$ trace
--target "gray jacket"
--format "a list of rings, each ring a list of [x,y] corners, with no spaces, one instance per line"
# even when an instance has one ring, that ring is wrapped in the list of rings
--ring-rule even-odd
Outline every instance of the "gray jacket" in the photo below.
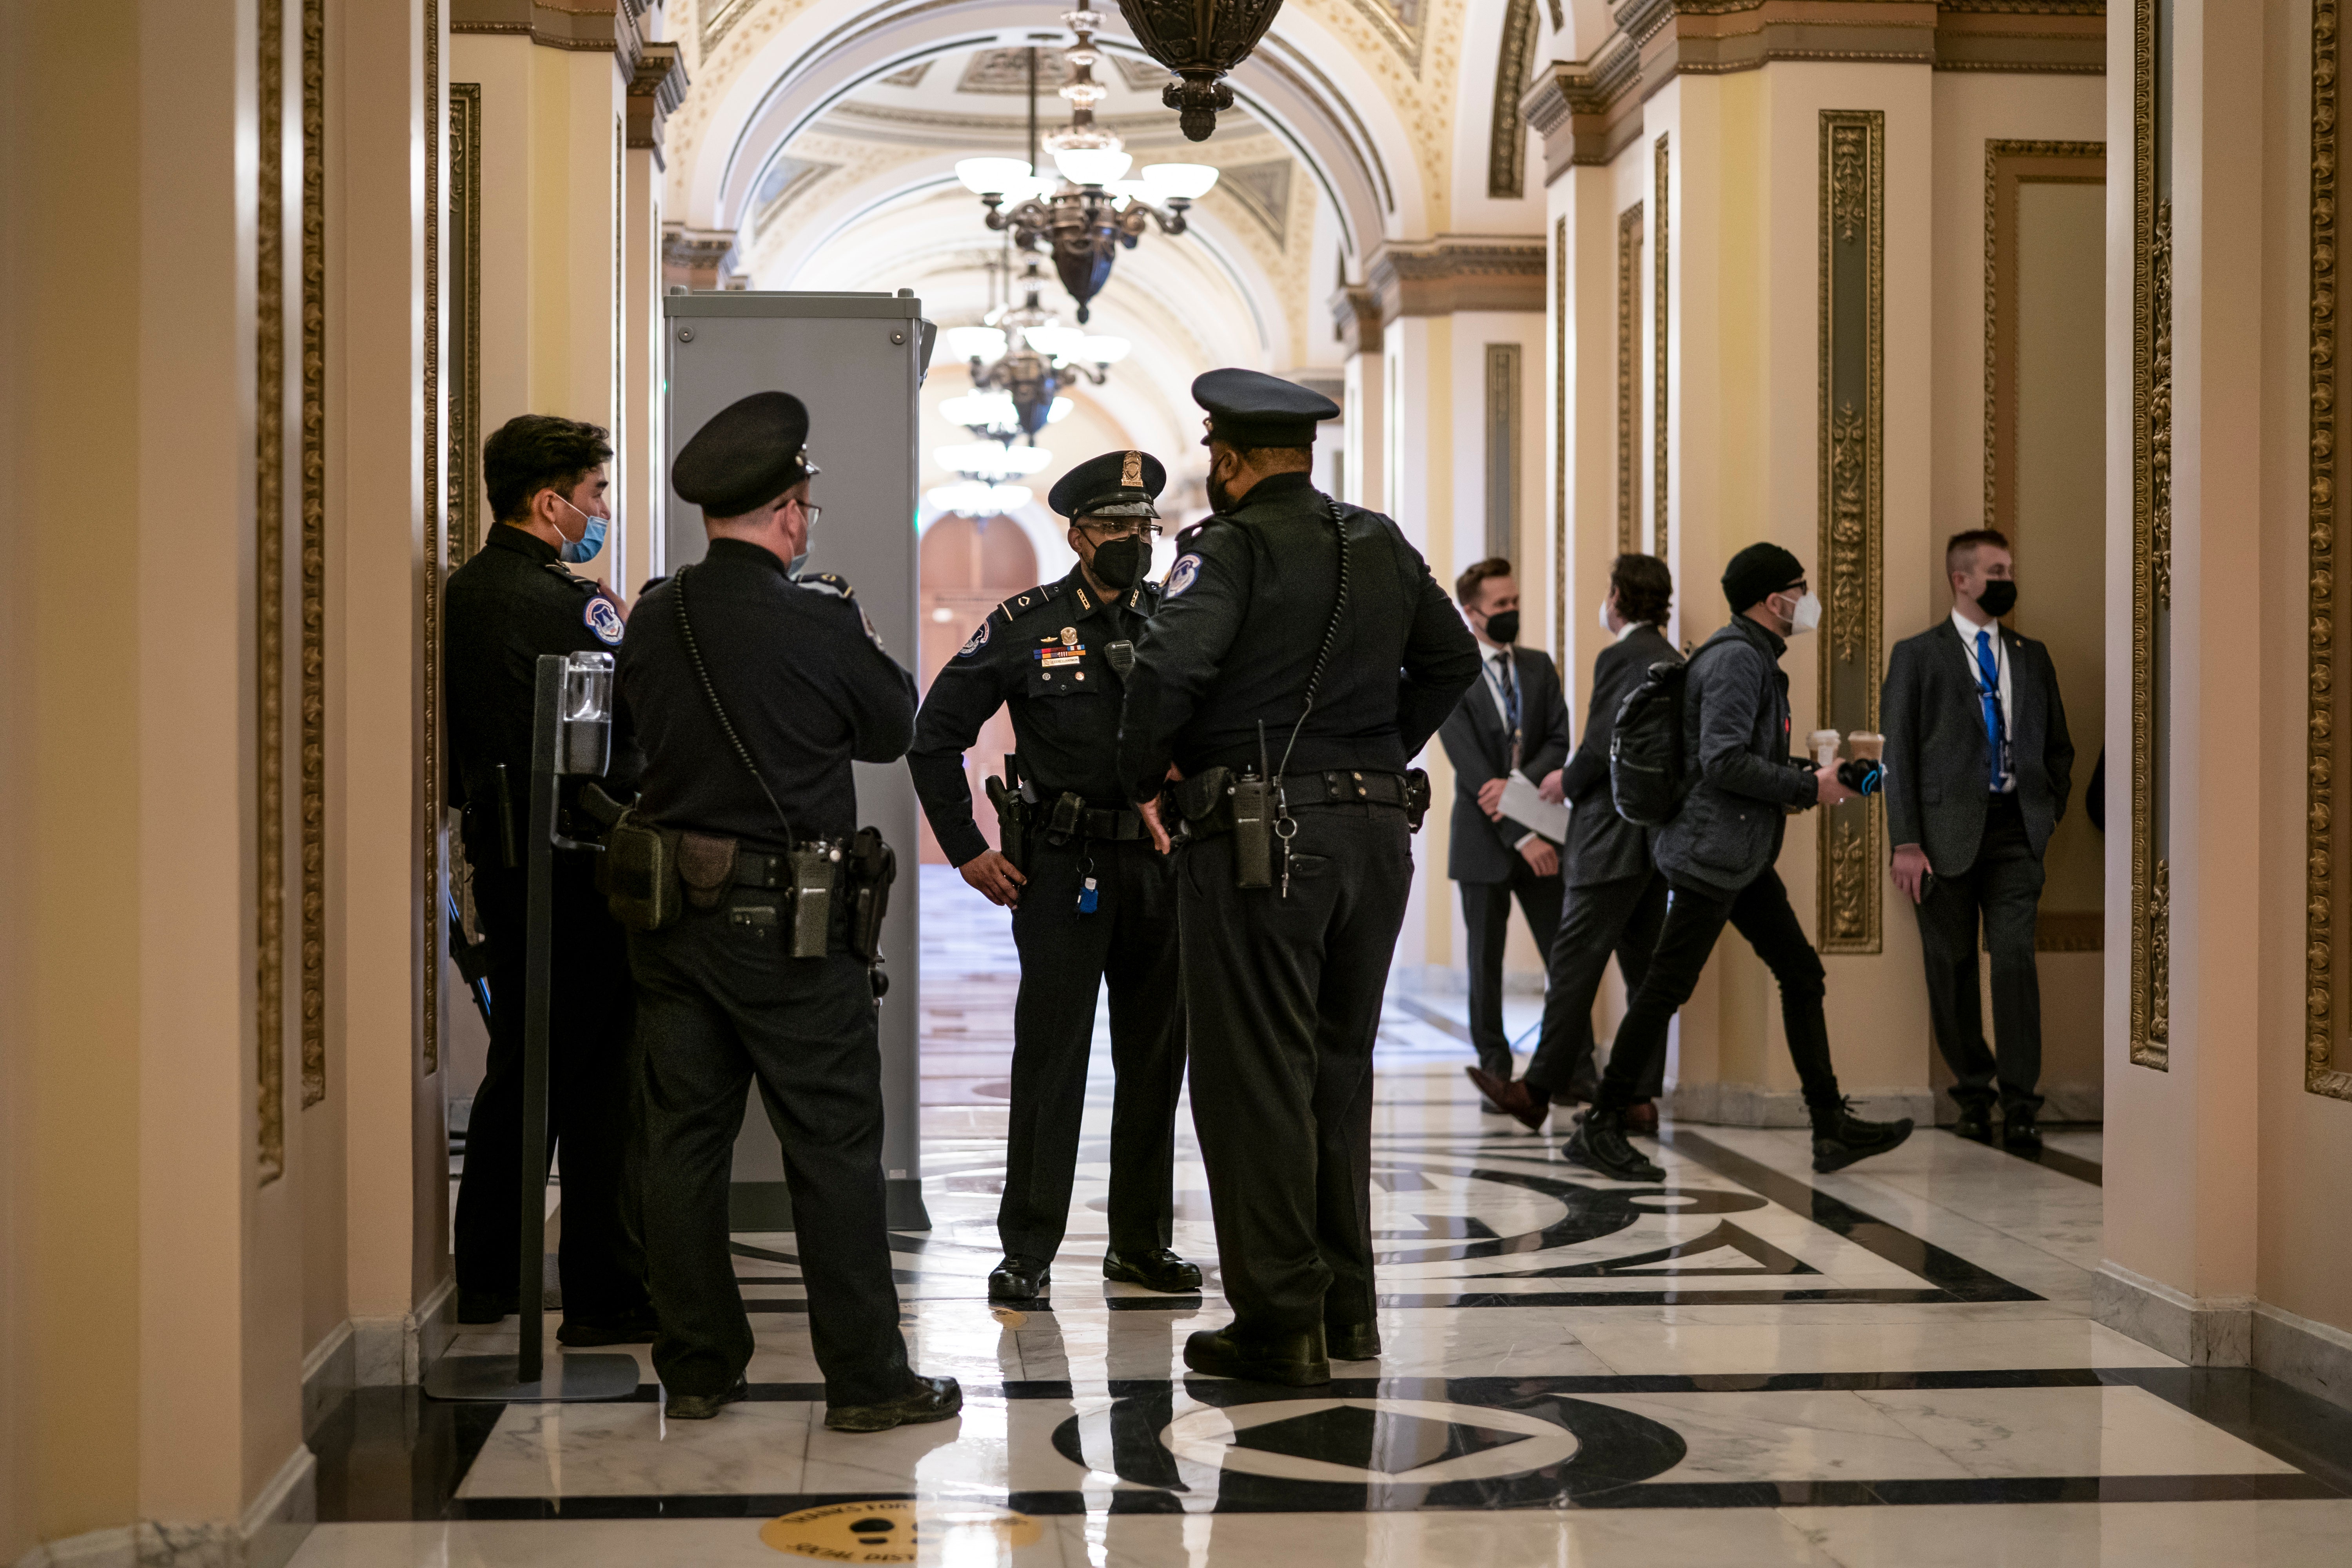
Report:
[[[1563,792],[1571,807],[1568,844],[1563,858],[1568,886],[1579,887],[1643,876],[1652,869],[1651,831],[1619,816],[1613,807],[1608,772],[1616,716],[1624,698],[1642,683],[1651,666],[1680,657],[1671,643],[1653,626],[1642,626],[1601,650],[1595,661],[1592,692],[1583,737],[1563,773]]]
[[[1947,617],[1931,629],[1895,645],[1882,697],[1882,715],[1887,738],[1885,795],[1890,844],[1919,843],[1938,876],[1966,872],[1978,859],[1990,793],[1988,744],[1974,654]],[[2067,805],[2074,752],[2066,725],[2053,662],[2044,645],[2001,627],[2000,634],[2011,677],[2011,764],[2017,781],[2018,800],[2031,847],[2038,858]]]
[[[1654,861],[1672,884],[1737,893],[1773,863],[1781,845],[1787,811],[1816,805],[1818,788],[1810,765],[1790,757],[1787,675],[1778,667],[1785,641],[1746,616],[1736,616],[1694,654],[1685,683],[1685,755],[1696,779],[1680,810],[1654,837]]]

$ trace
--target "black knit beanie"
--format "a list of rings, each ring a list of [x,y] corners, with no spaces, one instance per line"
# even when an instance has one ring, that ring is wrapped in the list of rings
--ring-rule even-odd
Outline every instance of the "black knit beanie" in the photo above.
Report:
[[[1734,616],[1804,579],[1807,574],[1803,563],[1789,551],[1767,541],[1747,546],[1733,556],[1720,580]]]

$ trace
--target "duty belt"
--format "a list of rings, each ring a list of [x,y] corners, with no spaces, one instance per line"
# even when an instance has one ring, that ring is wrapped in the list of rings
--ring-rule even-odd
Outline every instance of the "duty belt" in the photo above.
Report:
[[[773,889],[792,886],[793,882],[793,868],[787,856],[739,849],[735,858],[731,880],[735,886]],[[812,847],[846,851],[847,846],[844,840],[811,839],[803,842]],[[835,862],[835,880],[837,885],[845,856],[844,860]]]
[[[1289,810],[1335,805],[1380,805],[1399,807],[1416,818],[1427,803],[1426,777],[1374,771],[1329,770],[1324,772],[1285,774],[1281,781],[1281,797]],[[1226,768],[1215,766],[1171,786],[1189,837],[1201,837],[1232,830],[1232,786],[1240,777]]]
[[[1073,793],[1065,793],[1051,800],[1019,803],[1023,820],[1033,831],[1048,836],[1057,845],[1075,838],[1100,841],[1129,841],[1147,838],[1149,834],[1139,813],[1129,808],[1093,806]]]

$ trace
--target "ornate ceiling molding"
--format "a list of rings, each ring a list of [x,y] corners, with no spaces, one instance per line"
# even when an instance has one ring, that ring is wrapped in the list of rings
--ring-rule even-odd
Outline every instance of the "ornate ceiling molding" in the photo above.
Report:
[[[667,118],[680,106],[691,82],[677,43],[646,42],[626,88],[626,144],[629,148],[652,150],[656,169],[666,169],[664,145]]]
[[[625,32],[641,49],[643,38],[635,20],[645,10],[643,0],[626,0],[628,12],[619,10],[625,0],[571,0],[560,5],[542,0],[452,0],[449,25],[451,34],[509,34],[528,36],[534,44],[565,50],[613,52],[619,47],[616,35]]]
[[[1366,273],[1384,324],[1402,317],[1446,315],[1460,310],[1543,311],[1548,258],[1547,241],[1541,237],[1446,236],[1424,241],[1390,243],[1372,254]]]
[[[2105,0],[1625,0],[1616,13],[1617,28],[1584,61],[1555,62],[1522,97],[1522,111],[1545,139],[1548,178],[1573,164],[1605,164],[1640,136],[1640,105],[1678,75],[1723,75],[1760,68],[1775,61],[1926,65],[1936,70],[2101,75],[2105,71]]]

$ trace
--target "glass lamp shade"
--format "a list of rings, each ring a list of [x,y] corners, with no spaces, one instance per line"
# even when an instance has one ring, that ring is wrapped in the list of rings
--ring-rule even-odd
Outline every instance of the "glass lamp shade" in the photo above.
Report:
[[[993,517],[1019,510],[1030,502],[1033,493],[1027,487],[990,484],[971,479],[935,488],[926,492],[926,500],[940,512],[959,512],[980,518]]]
[[[1133,156],[1115,145],[1104,147],[1061,147],[1054,150],[1053,156],[1056,167],[1066,180],[1081,186],[1103,186],[1123,179],[1133,163]]]
[[[1216,184],[1221,171],[1213,166],[1190,163],[1154,163],[1140,170],[1144,184],[1158,200],[1196,200],[1204,195]]]
[[[1034,181],[1031,166],[1025,160],[998,157],[976,157],[961,160],[955,165],[955,173],[965,187],[975,195],[1007,194],[1018,184],[1025,186]]]
[[[1074,405],[1070,398],[1056,395],[1050,404],[1047,418],[1047,424],[1060,423],[1073,412]]]
[[[1087,334],[1076,328],[1053,325],[1041,325],[1024,329],[1023,336],[1024,344],[1058,362],[1077,354],[1080,344],[1086,341]]]
[[[972,392],[941,401],[939,412],[951,423],[967,428],[1010,436],[1020,428],[1018,410],[1010,394],[1001,389]]]
[[[993,441],[979,441],[935,448],[934,456],[941,466],[961,474],[993,482],[1034,474],[1052,464],[1051,451],[1033,447],[1001,445]]]
[[[943,345],[953,359],[992,362],[1003,356],[1007,347],[1006,333],[1000,329],[985,326],[961,326],[946,329],[942,333]]]
[[[1118,363],[1128,355],[1131,346],[1129,341],[1119,337],[1105,335],[1089,335],[1085,337],[1073,357],[1085,363],[1104,365]]]

